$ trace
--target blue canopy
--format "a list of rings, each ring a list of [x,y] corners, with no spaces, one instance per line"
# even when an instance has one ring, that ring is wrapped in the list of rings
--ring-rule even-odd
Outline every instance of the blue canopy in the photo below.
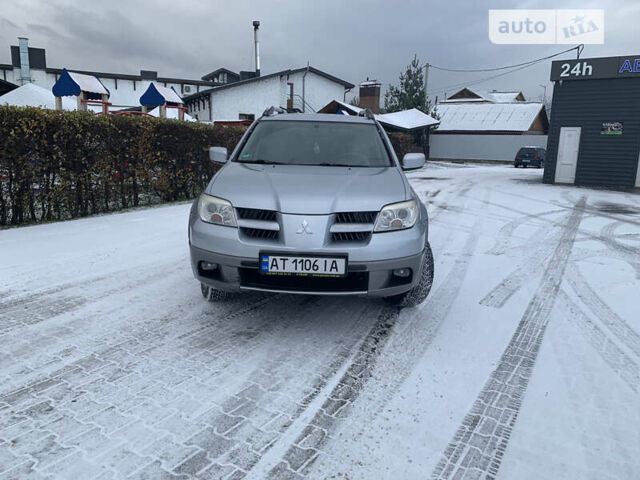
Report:
[[[151,83],[145,92],[140,98],[140,104],[144,106],[151,107],[161,106],[166,104],[168,105],[176,106],[184,104],[182,100],[172,87],[168,88],[169,87],[158,86],[153,83]]]
[[[59,77],[52,89],[53,94],[57,97],[68,96],[79,96],[81,92],[85,92],[88,99],[96,99],[100,100],[105,93],[108,97],[111,93],[98,78],[97,76],[93,75],[80,74],[75,72],[69,72],[64,67]]]

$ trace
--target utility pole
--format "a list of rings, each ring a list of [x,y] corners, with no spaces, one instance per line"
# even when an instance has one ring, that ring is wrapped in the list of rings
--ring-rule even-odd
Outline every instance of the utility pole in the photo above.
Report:
[[[424,84],[425,96],[425,109],[428,103],[427,89],[429,70],[429,63],[426,63],[425,66]],[[430,112],[423,112],[427,114]]]
[[[429,127],[427,127],[422,130],[421,142],[423,148],[423,152],[426,158],[429,158],[429,138],[428,134],[429,130]],[[423,113],[429,114],[428,108],[428,97],[427,90],[429,70],[429,65],[428,61],[425,65],[424,87],[425,95],[425,112]]]
[[[547,86],[542,84],[539,84],[539,86],[543,88],[543,104],[546,104],[546,90]]]

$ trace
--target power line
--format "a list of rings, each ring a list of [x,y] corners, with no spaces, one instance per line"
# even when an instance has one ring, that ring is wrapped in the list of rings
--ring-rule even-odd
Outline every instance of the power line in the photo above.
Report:
[[[518,67],[526,66],[540,62],[569,52],[574,50],[578,50],[578,52],[581,52],[584,46],[581,44],[571,48],[564,51],[522,63],[499,67],[492,68],[474,69],[465,69],[449,68],[437,66],[429,63],[429,67],[432,68],[444,71],[453,72],[464,73],[462,72],[471,73],[486,72],[504,70],[513,68]]]
[[[475,85],[507,75],[523,69],[528,68],[535,65],[535,63],[530,63],[513,69],[509,71],[487,77],[473,80],[456,84],[447,85],[430,91],[429,90],[428,94],[432,94],[446,91],[447,90],[467,86],[471,86]]]
[[[585,46],[581,44],[579,45],[555,54],[543,57],[530,61],[512,65],[488,69],[471,69],[467,70],[461,69],[446,69],[429,64],[430,67],[436,68],[441,70],[461,73],[462,72],[483,72],[504,70],[509,69],[509,71],[487,77],[459,83],[448,85],[431,90],[427,94],[431,94],[443,92],[447,90],[460,87],[476,85],[497,78],[516,72],[535,65],[543,61],[567,53],[576,49],[579,56]]]

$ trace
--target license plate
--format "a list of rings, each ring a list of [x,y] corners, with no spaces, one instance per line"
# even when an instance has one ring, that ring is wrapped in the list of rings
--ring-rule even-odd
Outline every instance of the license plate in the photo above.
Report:
[[[319,276],[344,276],[346,273],[346,257],[329,257],[297,256],[262,254],[260,257],[260,272],[266,274],[302,275]]]
[[[522,159],[523,163],[530,163],[530,160],[528,159],[523,159],[523,161]]]

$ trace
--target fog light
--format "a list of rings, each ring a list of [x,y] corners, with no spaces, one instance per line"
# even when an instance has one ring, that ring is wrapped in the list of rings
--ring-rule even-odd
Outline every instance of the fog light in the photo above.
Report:
[[[218,264],[207,262],[202,261],[200,264],[201,269],[205,271],[210,271],[215,270],[218,268]]]
[[[406,277],[410,276],[411,272],[411,269],[407,268],[403,268],[399,269],[394,269],[392,272],[393,275],[399,277]]]

